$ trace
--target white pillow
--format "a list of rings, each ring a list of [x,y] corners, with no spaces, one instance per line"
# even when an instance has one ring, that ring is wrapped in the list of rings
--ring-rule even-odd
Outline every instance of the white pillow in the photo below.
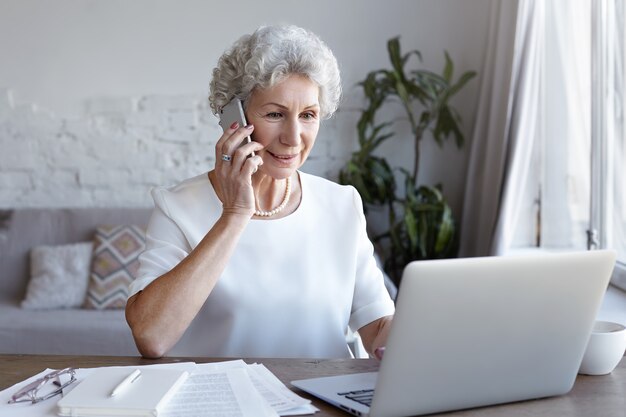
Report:
[[[29,282],[25,299],[21,302],[21,307],[27,309],[46,309],[80,307],[84,301],[87,289],[93,246],[93,242],[81,242],[81,243],[53,246],[42,246],[34,247],[31,251],[31,277]]]

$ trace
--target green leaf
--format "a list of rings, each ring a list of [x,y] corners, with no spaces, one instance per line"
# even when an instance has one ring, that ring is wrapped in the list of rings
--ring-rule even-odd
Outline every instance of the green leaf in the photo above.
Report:
[[[441,110],[435,126],[432,132],[435,140],[441,146],[443,143],[443,139],[449,137],[450,133],[454,135],[456,144],[459,148],[463,145],[464,137],[458,126],[457,119],[448,106],[444,106]]]
[[[417,247],[419,238],[417,222],[412,210],[405,210],[404,222],[408,236],[410,242],[412,247]]]
[[[401,56],[399,36],[388,40],[387,47],[389,56],[391,64],[395,74],[401,78],[404,76],[403,69],[403,60]]]
[[[419,227],[420,231],[419,244],[419,249],[420,253],[419,254],[420,258],[425,259],[429,257],[428,242],[428,233],[429,223],[426,216],[423,211],[419,217]]]
[[[409,94],[405,85],[400,79],[396,83],[395,88],[398,95],[401,100],[405,105],[409,103],[410,103],[410,99]]]
[[[404,67],[412,55],[415,55],[421,63],[422,59],[422,56],[420,51],[418,50],[412,50],[404,55],[402,61],[402,65],[403,69]]]
[[[454,65],[447,51],[444,51],[445,57],[445,64],[443,72],[443,78],[449,83],[451,82],[454,70]]]
[[[392,132],[380,136],[376,138],[376,139],[372,141],[372,150],[373,150],[377,147],[383,142],[394,135],[394,133]]]
[[[412,71],[414,77],[413,79],[416,86],[427,95],[428,101],[433,102],[439,100],[441,95],[448,89],[449,85],[447,81],[443,77],[426,70]]]
[[[377,195],[379,200],[384,201],[388,198],[393,198],[395,187],[395,179],[387,162],[381,158],[372,158],[369,162],[368,167],[371,174],[371,179],[377,190]]]
[[[418,100],[421,104],[426,105],[427,100],[431,99],[430,92],[423,88],[419,85],[414,83],[407,83],[406,88],[411,97],[413,97]]]
[[[472,71],[468,71],[461,76],[457,82],[457,83],[450,87],[448,94],[447,93],[448,98],[453,96],[454,95],[467,84],[470,80],[476,76],[476,72]]]
[[[420,117],[420,121],[419,126],[422,131],[426,129],[431,123],[433,119],[431,113],[428,111],[423,111]]]
[[[441,216],[441,220],[438,231],[434,249],[435,253],[445,253],[447,248],[450,244],[453,239],[454,235],[454,224],[450,207],[447,205],[443,205],[443,211]]]

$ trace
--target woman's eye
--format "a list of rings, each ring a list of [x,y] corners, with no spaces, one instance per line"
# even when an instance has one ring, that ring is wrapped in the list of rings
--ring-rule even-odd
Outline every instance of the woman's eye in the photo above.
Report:
[[[315,119],[315,115],[314,113],[306,112],[308,113],[304,113],[300,116],[306,120],[310,120]]]
[[[282,117],[282,114],[278,112],[271,112],[267,114],[266,117],[276,119]]]

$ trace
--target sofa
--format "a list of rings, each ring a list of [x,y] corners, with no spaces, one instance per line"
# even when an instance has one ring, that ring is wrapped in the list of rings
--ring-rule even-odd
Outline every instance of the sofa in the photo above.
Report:
[[[152,208],[78,208],[74,209],[22,208],[11,210],[0,210],[0,353],[35,354],[101,355],[139,355],[122,309],[55,308],[39,309],[28,309],[22,307],[31,275],[30,264],[31,249],[43,245],[54,246],[94,240],[95,229],[103,225],[130,225],[147,226]],[[368,357],[357,334],[347,331],[346,340],[355,357]],[[174,355],[198,355],[197,349],[182,342],[170,353]],[[386,275],[385,285],[394,300],[398,290]]]
[[[30,277],[30,250],[39,245],[61,245],[92,240],[97,226],[104,225],[127,224],[146,225],[151,212],[151,208],[99,208],[53,209],[26,208],[0,211],[0,353],[96,355],[139,355],[122,309],[99,310],[82,308],[67,308],[34,310],[21,307]]]

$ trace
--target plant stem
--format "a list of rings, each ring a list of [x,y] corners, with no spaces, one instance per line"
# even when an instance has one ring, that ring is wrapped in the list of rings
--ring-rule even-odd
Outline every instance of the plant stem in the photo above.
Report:
[[[392,199],[388,201],[389,219],[389,224],[390,246],[390,250],[391,270],[392,280],[397,284],[399,283],[399,279],[397,271],[397,256],[396,252],[397,248],[396,245],[397,237],[395,234],[395,221],[394,200]]]
[[[415,155],[413,171],[413,180],[415,185],[417,185],[417,174],[419,169],[420,159],[420,144],[423,132],[423,131],[419,126],[415,132],[415,136],[414,151]]]

